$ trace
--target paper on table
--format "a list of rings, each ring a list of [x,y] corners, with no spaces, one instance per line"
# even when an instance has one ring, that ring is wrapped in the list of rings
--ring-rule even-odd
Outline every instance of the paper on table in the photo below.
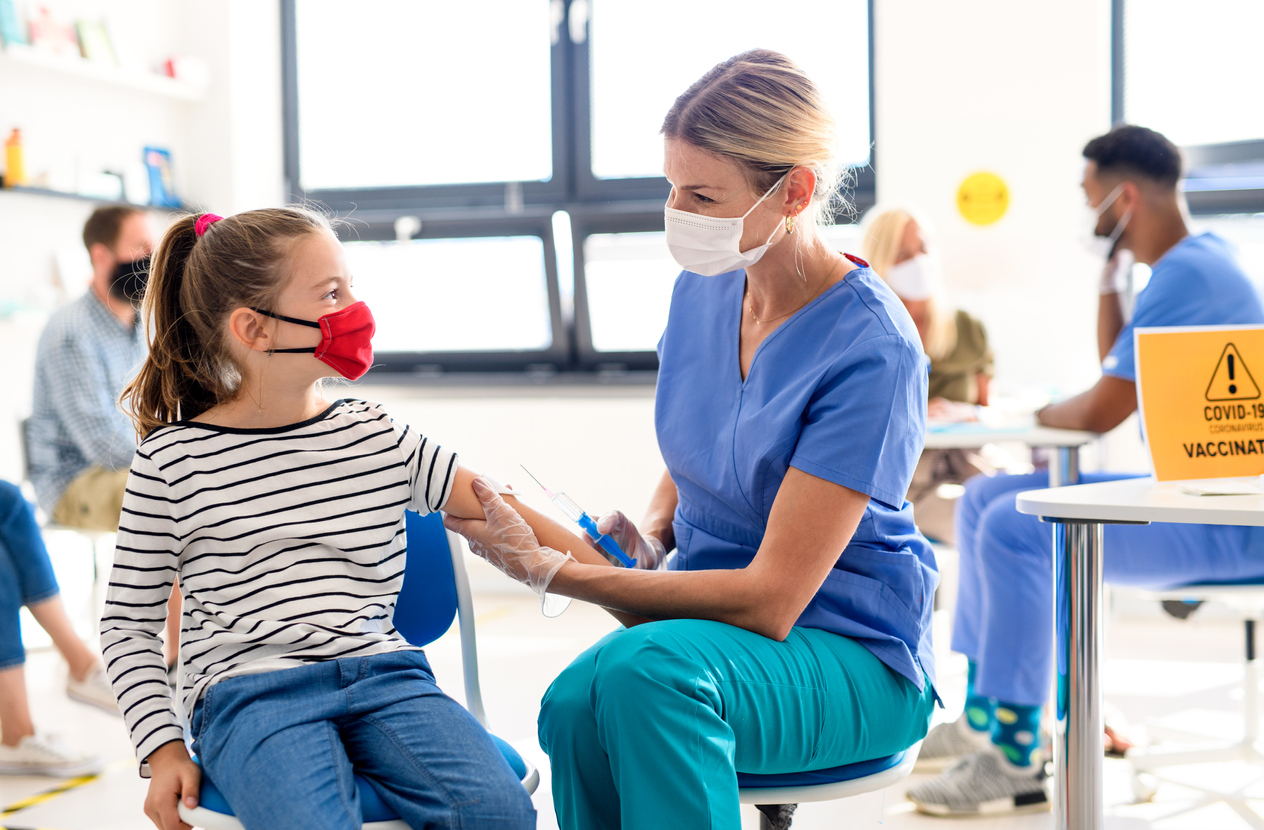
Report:
[[[1178,485],[1178,491],[1186,495],[1203,496],[1254,495],[1264,495],[1264,489],[1261,485],[1261,477],[1244,477],[1190,481],[1184,482]]]

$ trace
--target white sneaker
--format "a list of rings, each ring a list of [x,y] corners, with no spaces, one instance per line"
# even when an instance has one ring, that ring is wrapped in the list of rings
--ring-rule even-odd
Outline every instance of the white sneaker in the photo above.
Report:
[[[66,690],[68,696],[73,700],[94,706],[116,715],[120,714],[117,702],[103,665],[98,662],[88,673],[83,680],[75,680],[72,676],[68,676]]]
[[[914,769],[918,773],[938,773],[955,764],[961,757],[975,753],[987,747],[991,743],[990,733],[973,729],[969,724],[967,715],[963,713],[958,719],[952,722],[938,724],[931,730],[923,741]]]
[[[104,762],[97,756],[79,753],[66,747],[55,738],[47,735],[34,735],[23,738],[16,747],[0,745],[0,774],[13,775],[43,775],[57,777],[72,777],[100,773]]]

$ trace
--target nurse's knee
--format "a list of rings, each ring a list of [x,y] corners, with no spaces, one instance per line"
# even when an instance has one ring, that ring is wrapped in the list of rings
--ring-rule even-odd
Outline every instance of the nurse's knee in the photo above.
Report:
[[[550,748],[568,740],[579,727],[592,721],[591,694],[593,674],[591,661],[573,663],[558,675],[543,696],[538,717],[538,735],[539,741],[546,754],[550,754]]]
[[[592,687],[595,714],[600,717],[602,707],[634,706],[642,710],[652,710],[656,701],[663,701],[682,694],[696,694],[700,667],[677,647],[676,624],[686,624],[693,621],[668,621],[641,625],[630,629],[607,645],[598,656]]]

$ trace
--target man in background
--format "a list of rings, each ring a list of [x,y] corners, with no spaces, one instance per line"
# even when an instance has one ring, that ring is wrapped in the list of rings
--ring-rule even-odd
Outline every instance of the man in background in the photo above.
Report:
[[[956,722],[936,726],[923,743],[918,765],[946,768],[938,778],[915,786],[907,793],[921,811],[938,815],[978,815],[1049,809],[1039,725],[1053,670],[1053,580],[1051,530],[1036,516],[1017,513],[1015,501],[1018,492],[1049,487],[1047,471],[1029,475],[971,479],[956,507],[956,522],[961,571],[952,647],[969,658],[965,712]],[[1124,124],[1086,144],[1083,185],[1094,236],[1108,260],[1099,288],[1097,343],[1102,362],[1100,379],[1084,392],[1046,407],[1036,414],[1042,425],[1103,433],[1115,428],[1137,409],[1134,330],[1151,326],[1264,325],[1264,303],[1226,242],[1212,233],[1191,234],[1181,188],[1182,164],[1179,149],[1156,131]],[[1202,581],[1257,581],[1264,576],[1264,528],[1158,523],[1147,525],[1108,525],[1105,530],[1104,576],[1105,582],[1158,589]],[[1130,320],[1121,302],[1133,261],[1151,266],[1150,282],[1138,294]],[[1083,483],[1131,477],[1117,473],[1083,474]]]
[[[39,505],[59,525],[111,532],[117,530],[129,468],[137,446],[134,427],[118,405],[121,392],[144,358],[147,350],[138,311],[156,238],[147,213],[132,206],[108,206],[95,209],[83,228],[83,240],[91,259],[93,274],[88,292],[51,315],[37,346],[32,416],[26,426],[26,444],[31,478]],[[168,619],[169,658],[174,658],[179,626],[179,593],[173,590]]]
[[[145,355],[145,345],[132,295],[138,296],[155,242],[147,214],[129,206],[108,206],[95,210],[85,225],[82,238],[92,260],[93,278],[87,293],[54,313],[40,338],[37,349],[33,409],[27,428],[30,473],[39,505],[56,523],[93,530],[116,531],[127,474],[136,446],[134,428],[117,404],[124,385]]]

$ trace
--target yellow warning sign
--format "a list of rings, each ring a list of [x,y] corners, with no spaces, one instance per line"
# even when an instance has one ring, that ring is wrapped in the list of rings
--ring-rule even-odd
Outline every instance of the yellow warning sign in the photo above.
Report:
[[[1253,400],[1260,398],[1260,392],[1235,346],[1229,342],[1225,347],[1208,388],[1205,396],[1208,401]]]
[[[1249,367],[1264,367],[1264,326],[1258,327],[1196,327],[1136,329],[1135,337],[1138,403],[1156,479],[1163,481],[1244,476],[1264,474],[1264,408],[1259,387]]]

